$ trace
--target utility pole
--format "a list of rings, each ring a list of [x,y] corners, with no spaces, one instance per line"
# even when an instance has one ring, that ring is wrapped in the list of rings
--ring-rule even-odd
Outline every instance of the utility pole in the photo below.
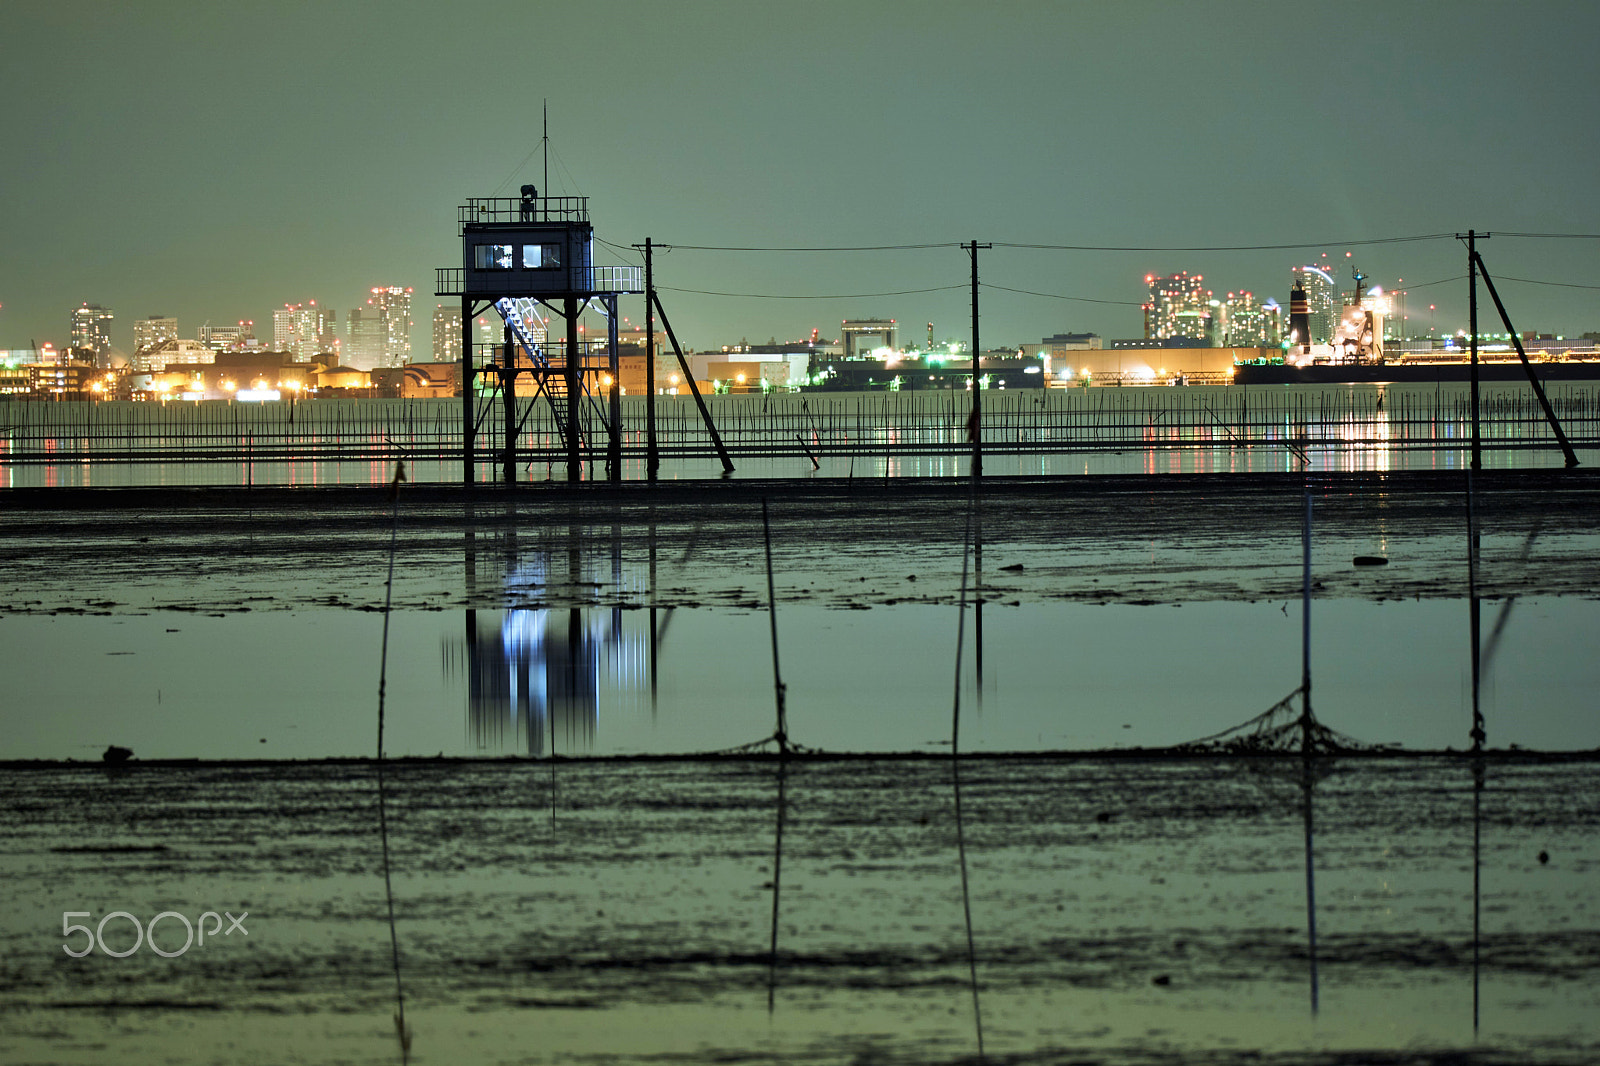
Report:
[[[608,338],[608,368],[610,379],[608,391],[609,421],[608,463],[610,480],[620,482],[622,478],[621,442],[622,432],[620,394],[619,333],[619,313],[618,298],[614,293],[599,297],[606,306]]]
[[[1467,236],[1469,259],[1469,321],[1470,371],[1472,420],[1471,453],[1470,467],[1474,470],[1481,470],[1481,442],[1480,419],[1477,296],[1477,254],[1475,250],[1475,230],[1469,230]]]
[[[976,480],[982,477],[982,438],[980,365],[981,351],[979,325],[978,268],[978,249],[991,248],[992,244],[980,244],[974,240],[964,246],[969,253],[970,263],[972,370],[971,374],[972,406],[967,430],[972,444],[972,475]]]
[[[654,356],[654,299],[653,276],[652,241],[647,236],[644,246],[647,342],[646,347],[646,365],[647,387],[646,399],[647,447],[647,480],[654,483],[657,479],[660,462],[659,458],[655,408],[656,390]]]

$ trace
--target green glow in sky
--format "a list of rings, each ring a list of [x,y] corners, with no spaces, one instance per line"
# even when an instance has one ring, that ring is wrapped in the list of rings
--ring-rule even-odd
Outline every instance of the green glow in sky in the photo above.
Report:
[[[968,259],[956,242],[1195,247],[1331,242],[1315,249],[1244,252],[1066,252],[997,247],[982,254],[984,343],[1025,343],[1062,330],[1139,336],[1144,274],[1187,270],[1286,304],[1289,268],[1323,250],[1342,260],[1344,241],[1476,230],[1595,234],[1600,103],[1593,76],[1600,11],[1593,3],[1420,2],[1388,5],[827,2],[241,4],[10,2],[0,9],[6,186],[0,213],[0,349],[66,341],[69,309],[87,300],[116,310],[115,344],[130,349],[135,318],[175,314],[182,334],[247,317],[269,339],[272,308],[314,298],[346,314],[373,284],[415,287],[416,355],[428,353],[434,267],[460,263],[454,208],[470,196],[513,195],[521,181],[591,198],[599,263],[631,261],[631,244],[802,246],[948,244],[952,247],[848,254],[669,251],[657,258],[657,279],[681,340],[695,347],[837,334],[840,319],[883,315],[966,336]],[[1434,304],[1440,333],[1465,323],[1464,253],[1453,239],[1355,248],[1357,265],[1386,289],[1442,280],[1410,298],[1413,318]],[[1489,268],[1506,277],[1600,286],[1600,242],[1503,237],[1482,245]],[[1573,334],[1600,327],[1600,290],[1505,282],[1501,286],[1519,328]],[[796,296],[907,293],[850,299],[750,299],[706,292]],[[543,102],[550,106],[549,183],[538,147]]]

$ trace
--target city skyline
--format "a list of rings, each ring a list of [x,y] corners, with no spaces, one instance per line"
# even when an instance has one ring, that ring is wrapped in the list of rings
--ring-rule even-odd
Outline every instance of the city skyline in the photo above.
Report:
[[[413,288],[373,285],[364,306],[352,308],[341,326],[337,308],[312,300],[278,306],[263,337],[249,332],[255,321],[242,319],[237,325],[180,325],[173,316],[151,315],[132,320],[133,343],[124,347],[112,334],[115,309],[85,301],[71,310],[67,343],[48,341],[57,351],[73,346],[91,329],[98,364],[103,366],[108,352],[132,358],[149,346],[140,337],[159,328],[161,340],[192,332],[202,346],[225,347],[242,338],[253,337],[258,347],[286,351],[302,362],[321,351],[338,355],[343,365],[366,370],[437,358],[441,343],[440,308],[455,319],[446,332],[449,352],[459,352],[460,308],[454,301],[438,304],[426,321],[412,313]],[[1293,287],[1305,285],[1312,300],[1313,340],[1321,344],[1330,339],[1339,299],[1353,290],[1354,277],[1342,285],[1337,264],[1323,255],[1316,261],[1284,270],[1283,301],[1241,288],[1214,289],[1202,275],[1181,271],[1168,275],[1144,274],[1138,281],[1143,290],[1139,329],[1113,335],[1091,330],[1069,331],[1095,334],[1107,342],[1140,338],[1205,338],[1220,346],[1270,346],[1282,340],[1280,319]],[[1446,320],[1441,328],[1424,292],[1404,321],[1390,321],[1390,333],[1395,337],[1444,338],[1462,331]],[[1480,288],[1480,334],[1493,336],[1504,331]],[[763,343],[759,338],[720,336],[690,348],[704,351],[741,343]],[[985,336],[985,349],[1033,345],[1039,338]],[[478,329],[480,343],[496,343],[498,328]],[[407,345],[407,339],[426,325],[429,343]],[[823,343],[842,343],[843,330],[830,334],[818,328]],[[781,344],[804,344],[807,338],[773,336],[769,339]],[[906,351],[919,348],[920,335],[899,346]],[[1166,285],[1182,285],[1181,299],[1175,290],[1162,296]],[[1594,329],[1562,335],[1579,340]],[[1521,333],[1550,332],[1527,328],[1516,322]],[[966,338],[958,333],[948,336],[963,345]],[[1189,327],[1175,323],[1174,314],[1189,322]],[[1244,335],[1230,337],[1243,323]],[[212,345],[207,334],[222,340]]]
[[[455,206],[537,181],[547,194],[590,196],[598,262],[639,262],[632,246],[653,239],[657,282],[681,340],[693,346],[805,336],[853,317],[935,323],[939,337],[969,333],[967,240],[979,240],[983,338],[1014,344],[1064,331],[1139,336],[1144,275],[1188,272],[1287,305],[1286,271],[1321,254],[1353,260],[1377,284],[1423,286],[1440,324],[1465,324],[1465,251],[1450,235],[1471,228],[1498,234],[1480,246],[1519,329],[1577,335],[1600,327],[1600,242],[1569,238],[1599,232],[1590,186],[1600,151],[1584,136],[1600,109],[1584,72],[1600,14],[1584,3],[1419,3],[1347,16],[1262,3],[1085,5],[1018,1],[988,12],[931,2],[910,19],[903,4],[620,5],[602,20],[580,5],[467,4],[457,13],[400,1],[386,13],[379,45],[361,7],[336,2],[319,8],[317,35],[277,8],[226,8],[197,19],[189,6],[154,2],[126,9],[16,2],[0,16],[17,59],[2,75],[15,103],[0,119],[0,140],[17,160],[3,211],[10,263],[0,278],[0,348],[66,339],[67,314],[86,301],[116,310],[115,330],[158,310],[188,324],[268,320],[267,308],[314,293],[341,310],[379,278],[432,298],[432,269],[459,261]],[[471,78],[507,36],[540,42],[507,78]],[[608,76],[576,78],[542,57],[560,50],[582,55]],[[146,56],[183,57],[194,77],[178,81],[149,75]],[[430,350],[430,316],[413,315],[412,352]],[[189,164],[152,144],[206,146]],[[751,248],[875,248],[850,252],[731,251]],[[540,151],[542,107],[549,102],[551,151]]]

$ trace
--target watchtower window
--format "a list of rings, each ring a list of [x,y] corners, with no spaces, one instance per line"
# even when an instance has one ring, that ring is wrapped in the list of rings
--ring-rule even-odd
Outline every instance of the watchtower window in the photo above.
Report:
[[[523,244],[522,264],[525,269],[559,269],[561,265],[561,244]]]
[[[474,268],[483,270],[512,269],[514,265],[513,259],[514,249],[512,245],[489,244],[474,245]]]

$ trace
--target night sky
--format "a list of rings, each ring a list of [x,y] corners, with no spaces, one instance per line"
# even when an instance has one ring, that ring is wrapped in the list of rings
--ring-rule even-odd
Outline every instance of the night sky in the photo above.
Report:
[[[603,2],[234,4],[6,2],[0,9],[4,191],[0,219],[0,349],[67,340],[69,310],[85,300],[115,309],[114,343],[128,350],[136,317],[177,315],[181,335],[248,317],[268,341],[272,308],[313,298],[346,316],[374,284],[415,287],[416,356],[428,355],[434,267],[461,263],[454,209],[469,196],[514,195],[520,182],[543,183],[540,104],[550,110],[549,193],[590,196],[601,263],[635,261],[625,247],[645,240],[683,246],[657,258],[657,282],[682,341],[696,347],[836,334],[843,317],[896,317],[903,340],[968,336],[967,239],[997,244],[981,256],[984,344],[1022,344],[1061,330],[1139,336],[1144,273],[1190,270],[1219,292],[1247,288],[1286,305],[1288,268],[1326,250],[1347,283],[1350,263],[1386,287],[1462,277],[1465,255],[1454,239],[1355,245],[1338,243],[1466,231],[1600,234],[1600,4],[1583,2],[1213,3]],[[1519,329],[1571,334],[1600,329],[1600,240],[1498,236],[1481,247]],[[1465,325],[1465,280],[1415,289],[1408,310],[1445,332]],[[1129,247],[1312,245],[1259,251],[1047,251],[1002,247],[1005,243]],[[949,247],[871,252],[710,252],[686,246],[838,247],[926,244]],[[839,299],[761,299],[703,292]]]

